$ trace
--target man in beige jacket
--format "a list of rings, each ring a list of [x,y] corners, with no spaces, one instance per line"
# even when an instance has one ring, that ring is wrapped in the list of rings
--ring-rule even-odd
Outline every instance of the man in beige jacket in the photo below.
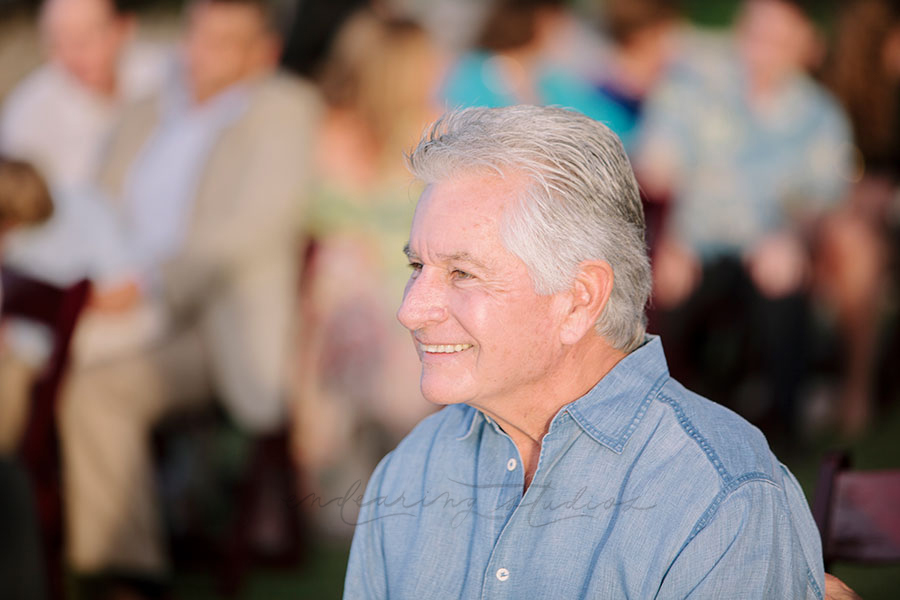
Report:
[[[251,0],[199,0],[190,7],[182,60],[162,94],[134,106],[125,116],[110,143],[99,183],[119,212],[133,248],[135,283],[115,302],[85,317],[75,347],[81,358],[67,384],[60,414],[70,563],[80,574],[129,573],[152,579],[165,577],[167,566],[152,485],[152,464],[147,445],[150,428],[164,415],[206,402],[214,392],[238,424],[257,433],[279,426],[284,416],[284,384],[299,258],[297,233],[316,113],[314,96],[301,84],[273,71],[279,49],[262,3]]]

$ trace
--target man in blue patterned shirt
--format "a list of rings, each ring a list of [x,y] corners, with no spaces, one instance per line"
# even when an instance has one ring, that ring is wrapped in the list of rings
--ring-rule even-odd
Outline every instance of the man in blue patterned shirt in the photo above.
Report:
[[[814,252],[822,217],[842,200],[851,178],[852,137],[847,121],[837,101],[805,73],[817,47],[814,27],[806,8],[813,3],[800,0],[743,0],[733,36],[697,47],[675,62],[647,102],[635,161],[641,185],[653,198],[669,198],[669,217],[654,252],[654,305],[659,311],[659,329],[672,351],[672,371],[688,385],[727,403],[747,365],[760,364],[760,377],[750,377],[735,401],[763,385],[766,391],[753,395],[773,399],[784,438],[794,438],[795,403],[808,367],[809,307]]]
[[[773,456],[762,434],[735,414],[685,389],[669,376],[660,339],[646,336],[644,310],[650,289],[650,271],[643,238],[644,222],[637,187],[621,143],[606,127],[582,115],[561,109],[520,106],[495,109],[475,108],[447,114],[428,131],[409,158],[411,169],[427,186],[418,203],[406,251],[412,271],[398,317],[410,331],[422,363],[421,387],[426,399],[447,407],[424,420],[377,468],[362,500],[346,578],[344,598],[823,598],[824,579],[819,536],[801,489],[787,468]]]

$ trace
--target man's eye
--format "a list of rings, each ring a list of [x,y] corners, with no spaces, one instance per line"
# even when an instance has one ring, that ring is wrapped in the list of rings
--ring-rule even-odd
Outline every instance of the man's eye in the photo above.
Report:
[[[410,277],[416,277],[421,271],[423,267],[422,263],[411,261],[408,265],[412,272]]]
[[[451,275],[456,279],[473,279],[474,277],[473,275],[464,271],[456,269],[451,272]]]

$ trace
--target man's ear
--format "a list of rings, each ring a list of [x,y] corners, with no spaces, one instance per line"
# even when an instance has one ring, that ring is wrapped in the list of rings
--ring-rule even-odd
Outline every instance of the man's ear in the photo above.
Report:
[[[610,298],[614,283],[614,274],[611,266],[605,261],[596,260],[582,262],[569,291],[570,304],[561,327],[561,341],[565,344],[574,344],[581,340],[594,326]]]

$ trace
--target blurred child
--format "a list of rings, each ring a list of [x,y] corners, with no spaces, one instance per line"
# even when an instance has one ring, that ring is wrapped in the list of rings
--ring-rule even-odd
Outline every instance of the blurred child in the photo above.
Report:
[[[48,219],[54,210],[48,189],[40,174],[29,164],[0,156],[0,249],[2,249],[2,238],[10,231],[20,226],[38,223]],[[11,453],[17,446],[27,411],[27,390],[33,378],[33,372],[29,365],[19,360],[0,343],[0,455]],[[2,289],[0,289],[0,305],[2,305]]]

